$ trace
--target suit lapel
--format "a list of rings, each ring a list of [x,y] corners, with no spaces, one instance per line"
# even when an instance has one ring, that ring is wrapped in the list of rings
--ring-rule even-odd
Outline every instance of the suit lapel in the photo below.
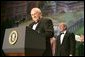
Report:
[[[33,21],[29,26],[31,29],[33,27],[34,23]]]
[[[60,36],[62,35],[59,35],[57,39],[57,43],[61,44],[60,43]]]
[[[36,28],[37,31],[40,25],[40,22],[39,22]]]
[[[66,34],[64,36],[62,43],[63,44],[66,38],[67,40],[68,36],[68,32],[66,32]]]
[[[39,28],[42,28],[39,26],[43,25],[40,23],[42,23],[42,19],[41,19],[38,24],[36,28],[37,32]]]

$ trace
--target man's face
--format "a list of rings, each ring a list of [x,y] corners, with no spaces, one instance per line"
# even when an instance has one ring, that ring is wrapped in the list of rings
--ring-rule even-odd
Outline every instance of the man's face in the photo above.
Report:
[[[62,33],[65,29],[65,26],[62,24],[59,25],[59,29]]]
[[[32,16],[33,21],[37,22],[40,18],[40,13],[36,11],[32,11],[31,14],[31,18]]]

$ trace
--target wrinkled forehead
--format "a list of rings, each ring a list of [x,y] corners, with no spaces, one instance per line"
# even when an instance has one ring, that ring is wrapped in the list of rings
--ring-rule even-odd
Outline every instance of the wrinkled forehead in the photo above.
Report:
[[[40,13],[41,13],[41,10],[38,8],[34,8],[31,10],[31,14]]]

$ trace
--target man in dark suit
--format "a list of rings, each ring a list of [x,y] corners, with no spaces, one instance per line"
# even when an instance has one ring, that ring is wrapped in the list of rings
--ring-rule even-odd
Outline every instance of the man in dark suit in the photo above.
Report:
[[[43,18],[42,15],[42,13],[40,9],[38,8],[33,8],[31,11],[31,15],[33,22],[28,26],[39,33],[43,34],[46,38],[46,49],[43,55],[44,56],[52,56],[52,52],[51,48],[50,39],[51,38],[55,35],[54,34],[53,24],[51,20],[47,18]]]
[[[76,43],[75,39],[75,35],[74,34],[69,32],[68,30],[67,32],[67,27],[65,23],[63,23],[63,22],[59,24],[59,28],[61,33],[60,34],[57,38],[56,45],[56,56],[74,56],[75,54],[75,43]]]

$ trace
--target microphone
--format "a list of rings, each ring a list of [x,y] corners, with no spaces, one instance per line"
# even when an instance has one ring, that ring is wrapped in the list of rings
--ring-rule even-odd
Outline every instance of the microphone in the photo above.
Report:
[[[15,25],[18,27],[20,23],[24,22],[25,20],[25,18],[22,19],[17,21],[15,21]]]

